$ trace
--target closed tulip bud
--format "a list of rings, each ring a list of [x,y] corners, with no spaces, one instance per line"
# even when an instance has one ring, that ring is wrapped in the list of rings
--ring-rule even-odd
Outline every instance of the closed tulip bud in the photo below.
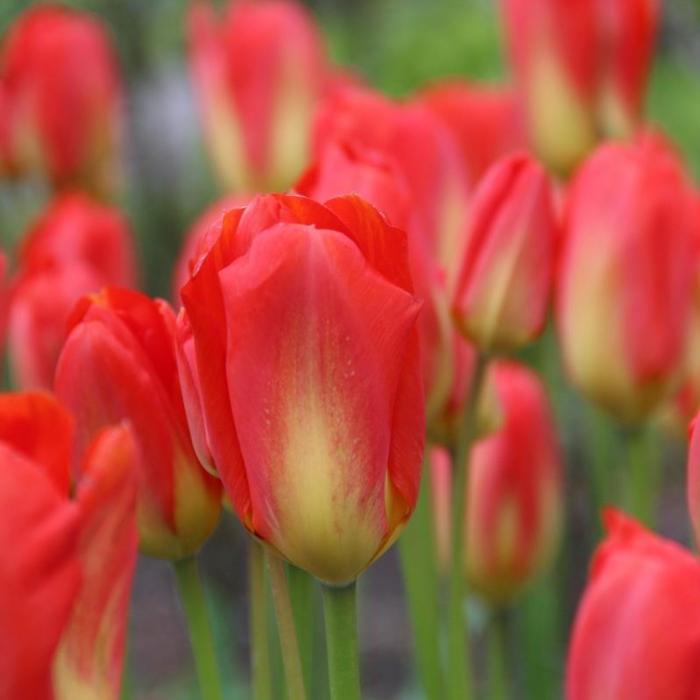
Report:
[[[538,157],[554,171],[565,174],[571,171],[595,144],[597,137],[596,103],[597,99],[599,30],[596,1],[588,0],[504,0],[505,20],[510,51],[522,100],[531,142]]]
[[[0,395],[0,500],[3,506],[0,521],[0,538],[13,553],[4,568],[0,566],[0,589],[5,608],[0,607],[0,688],[3,697],[62,700],[88,699],[119,700],[128,604],[136,557],[135,505],[136,501],[135,444],[127,427],[114,427],[103,430],[71,466],[75,426],[71,415],[50,394],[28,393]]]
[[[490,169],[475,194],[470,230],[453,299],[452,313],[460,331],[484,351],[513,350],[533,340],[544,328],[552,285],[557,228],[550,184],[544,170],[527,155],[516,154],[502,159]]]
[[[599,5],[602,40],[603,73],[601,79],[599,106],[600,129],[605,136],[620,138],[630,137],[636,129],[642,115],[646,84],[648,77],[660,13],[659,0],[603,0]]]
[[[609,510],[604,514],[608,536],[594,555],[589,580],[577,612],[569,649],[566,676],[566,700],[599,700],[603,698],[632,698],[639,700],[693,699],[697,697],[700,661],[700,560],[675,543],[656,536],[620,512]]]
[[[120,80],[112,48],[103,28],[91,15],[56,6],[39,5],[24,12],[11,27],[4,43],[1,75],[5,88],[7,155],[11,169],[21,172],[41,173],[56,186],[79,185],[98,194],[110,194],[118,179],[118,154],[121,124],[120,106],[121,96]]]
[[[308,164],[311,122],[315,106],[326,81],[325,58],[320,36],[302,5],[290,0],[231,0],[221,21],[208,0],[193,2],[189,15],[190,64],[200,104],[204,130],[209,152],[222,185],[229,191],[287,190]]]
[[[195,454],[187,426],[175,357],[173,312],[165,302],[152,300],[141,293],[106,287],[102,292],[82,299],[71,316],[68,336],[56,368],[55,387],[57,394],[78,418],[78,443],[84,446],[102,426],[122,420],[130,421],[138,447],[140,484],[138,508],[138,521],[141,551],[162,558],[177,559],[194,554],[215,528],[220,514],[221,492],[219,482],[203,470]]]
[[[256,198],[244,209],[233,210],[223,218],[221,235],[182,290],[184,310],[178,321],[184,371],[197,379],[189,385],[197,391],[184,397],[192,414],[202,413],[192,433],[200,432],[240,520],[254,534],[287,559],[327,583],[342,584],[353,580],[393,542],[416,504],[425,426],[416,322],[420,306],[412,293],[404,233],[389,226],[379,212],[356,196],[338,197],[323,205],[301,196],[270,195]]]
[[[563,501],[560,452],[556,440],[553,420],[543,388],[533,371],[512,362],[498,361],[490,367],[479,418],[486,434],[475,443],[471,452],[468,476],[468,503],[465,524],[466,572],[471,586],[490,601],[497,604],[509,602],[517,593],[549,564],[560,539]]]
[[[599,148],[583,165],[568,194],[563,245],[557,288],[557,321],[563,355],[571,380],[585,395],[626,422],[642,420],[678,387],[682,374],[690,308],[693,271],[696,267],[690,210],[692,201],[682,168],[673,154],[659,141],[648,138],[631,145],[608,145]]]
[[[454,138],[471,184],[475,185],[494,162],[503,156],[525,145],[525,136],[515,92],[509,86],[471,84],[457,81],[434,85],[422,95],[422,101],[444,121]]]

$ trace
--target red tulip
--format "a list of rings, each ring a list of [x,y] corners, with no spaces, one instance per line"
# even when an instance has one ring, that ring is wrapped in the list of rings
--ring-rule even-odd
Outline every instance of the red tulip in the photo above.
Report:
[[[53,269],[42,269],[23,274],[15,281],[11,290],[8,324],[8,349],[13,378],[16,384],[23,389],[42,388],[49,389],[52,385],[57,360],[66,337],[67,323],[71,311],[80,297],[101,287],[103,282],[96,273],[84,264],[78,262]]]
[[[301,5],[291,0],[231,0],[223,20],[219,19],[209,0],[193,2],[189,15],[189,35],[191,68],[199,99],[207,144],[221,183],[229,191],[286,190],[306,167],[309,156],[309,138],[311,121],[316,102],[324,86],[326,67],[321,39],[312,20]]]
[[[595,553],[588,584],[576,616],[567,664],[566,700],[599,700],[603,698],[633,698],[637,700],[697,700],[700,689],[700,561],[675,543],[658,537],[621,513],[610,509],[605,514],[608,536]]]
[[[71,318],[69,334],[57,364],[55,381],[56,393],[78,417],[78,443],[84,446],[102,426],[122,420],[130,421],[138,445],[141,483],[138,508],[138,520],[141,550],[149,555],[172,559],[186,557],[197,551],[216,526],[220,514],[221,492],[219,482],[204,471],[195,455],[187,426],[175,356],[173,312],[165,302],[152,300],[138,292],[109,288],[80,301]]]
[[[476,184],[492,164],[501,157],[523,146],[525,142],[515,92],[508,87],[472,85],[456,81],[434,85],[421,96],[426,105],[446,123],[459,147],[461,158],[472,184]]]
[[[120,124],[120,80],[112,48],[103,28],[91,15],[52,5],[39,5],[24,12],[12,26],[4,42],[1,75],[5,88],[7,150],[11,169],[39,172],[57,186],[80,184],[94,192],[107,193],[113,188],[117,174]]]
[[[218,235],[223,217],[228,210],[240,206],[244,206],[249,198],[229,195],[221,198],[212,204],[195,220],[187,234],[173,272],[172,285],[172,299],[176,306],[180,306],[180,289],[188,280],[191,275],[198,260],[206,254]]]
[[[356,196],[339,197],[322,205],[304,197],[276,195],[255,198],[245,209],[233,210],[223,218],[221,236],[181,292],[185,310],[179,320],[183,372],[197,379],[190,387],[199,391],[184,397],[191,413],[202,415],[190,427],[209,451],[243,525],[293,563],[332,584],[350,582],[389,546],[411,514],[416,501],[425,428],[416,323],[420,305],[412,295],[404,234],[388,225],[376,210]]]
[[[118,208],[101,204],[80,193],[69,193],[57,197],[50,203],[32,227],[22,242],[19,254],[19,265],[24,270],[42,268],[56,268],[79,261],[85,263],[95,271],[103,283],[130,287],[136,284],[137,272],[133,240],[129,225]]]
[[[128,226],[117,209],[99,204],[80,194],[68,194],[56,198],[33,226],[22,244],[19,255],[20,271],[12,286],[9,313],[9,349],[16,382],[23,388],[51,388],[57,358],[66,336],[66,326],[70,312],[77,300],[86,293],[98,290],[106,284],[134,285],[136,275],[133,246]]]
[[[642,116],[646,83],[649,75],[656,32],[660,16],[660,0],[598,0],[603,47],[603,74],[601,80],[599,107],[601,130],[605,135],[615,137],[627,137],[633,133]]]
[[[487,428],[487,434],[475,443],[471,453],[469,468],[468,500],[465,537],[467,575],[471,586],[491,601],[499,603],[509,601],[549,563],[560,539],[563,501],[561,459],[555,435],[554,423],[543,388],[534,372],[512,362],[499,361],[490,366],[480,418]]]
[[[696,264],[690,211],[691,200],[683,171],[674,154],[657,139],[646,138],[632,145],[610,145],[601,147],[584,163],[568,195],[563,250],[557,292],[557,319],[565,362],[572,381],[584,394],[626,421],[639,420],[656,408],[680,383],[690,311],[692,276]]]
[[[503,159],[493,166],[481,183],[474,197],[471,227],[460,270],[453,303],[453,315],[461,332],[485,351],[514,349],[534,339],[543,330],[552,285],[555,245],[557,230],[550,184],[544,170],[527,155],[517,154]]]
[[[103,430],[71,468],[74,431],[73,417],[50,395],[38,393],[0,395],[1,511],[0,538],[14,554],[0,573],[1,600],[0,609],[0,688],[4,697],[44,700],[74,700],[80,696],[118,700],[128,601],[136,558],[134,446],[129,430],[123,426]]]

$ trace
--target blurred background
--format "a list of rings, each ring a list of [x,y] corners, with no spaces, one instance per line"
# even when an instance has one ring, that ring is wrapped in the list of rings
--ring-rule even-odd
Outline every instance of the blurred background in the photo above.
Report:
[[[152,294],[169,297],[172,266],[192,220],[219,195],[205,156],[186,64],[184,31],[186,0],[84,0],[64,4],[96,13],[105,22],[117,47],[127,91],[127,170],[122,204],[137,236],[145,289]],[[436,79],[457,76],[477,81],[497,81],[506,77],[496,2],[485,0],[317,0],[308,3],[324,30],[333,60],[359,73],[371,85],[398,97]],[[556,369],[549,369],[548,381],[567,455],[568,532],[555,570],[530,590],[512,620],[513,670],[521,698],[561,698],[560,684],[570,620],[582,586],[596,528],[578,483],[584,467],[580,453],[582,405]],[[196,697],[190,654],[182,616],[177,604],[171,568],[165,563],[141,559],[135,586],[125,697],[135,700],[177,700]],[[648,114],[680,147],[696,180],[700,175],[700,0],[665,0],[663,22],[648,98]],[[395,555],[392,551],[360,579],[360,624],[363,676],[368,698],[420,698],[412,671],[410,630]],[[248,672],[245,535],[233,517],[227,516],[204,551],[203,568],[216,616],[220,660],[228,675],[229,698],[246,698]],[[658,530],[686,543],[690,541],[685,510],[684,475],[685,445],[666,439],[660,447],[665,473]],[[42,201],[29,183],[0,186],[0,236],[5,244],[20,237]],[[17,0],[1,0],[0,35],[17,14],[33,3]],[[539,363],[551,345],[547,336],[526,355],[530,362]],[[318,686],[313,697],[324,698]],[[478,625],[479,609],[472,615]]]

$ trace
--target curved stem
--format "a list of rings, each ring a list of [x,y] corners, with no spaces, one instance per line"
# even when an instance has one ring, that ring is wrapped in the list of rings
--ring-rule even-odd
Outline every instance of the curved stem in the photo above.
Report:
[[[223,695],[216,656],[215,647],[205,601],[203,589],[197,566],[197,559],[193,556],[173,563],[180,595],[188,624],[189,635],[194,657],[202,700],[223,700]]]
[[[466,591],[464,557],[465,514],[467,499],[467,471],[469,455],[476,433],[476,421],[477,405],[488,361],[484,354],[477,357],[468,405],[453,468],[453,480],[451,524],[451,567],[449,581],[448,620],[448,699],[453,700],[466,700],[471,697],[471,679],[468,640],[468,626],[465,618],[464,601]]]
[[[361,696],[359,672],[359,661],[357,635],[356,604],[356,585],[353,581],[350,585],[340,588],[323,586],[324,613],[328,651],[328,659],[330,694],[331,700],[360,700]]]
[[[301,662],[294,618],[291,604],[288,581],[284,563],[278,556],[268,550],[267,555],[268,566],[270,574],[270,581],[283,659],[288,700],[304,700],[306,696]]]
[[[249,544],[249,586],[250,620],[251,667],[252,689],[252,697],[256,700],[271,700],[272,696],[271,679],[271,669],[267,617],[267,595],[263,545],[252,539]]]

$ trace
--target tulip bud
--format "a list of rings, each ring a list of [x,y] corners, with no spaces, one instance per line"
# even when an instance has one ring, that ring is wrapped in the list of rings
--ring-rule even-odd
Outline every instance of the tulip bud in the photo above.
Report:
[[[501,157],[526,145],[515,93],[507,86],[490,86],[472,85],[455,81],[436,85],[428,89],[422,96],[422,101],[448,125],[458,147],[461,159],[472,185],[476,184],[492,164]]]
[[[28,393],[0,395],[0,503],[0,539],[14,552],[4,572],[0,565],[0,590],[7,607],[0,615],[0,688],[3,697],[119,700],[129,595],[136,557],[135,500],[135,445],[127,427],[107,428],[96,437],[71,470],[74,424],[71,416],[50,394]]]
[[[533,340],[543,330],[551,291],[557,230],[550,185],[543,169],[528,156],[518,154],[503,159],[490,169],[475,194],[470,232],[462,260],[453,303],[453,316],[461,332],[484,351],[515,349]]]
[[[599,700],[603,698],[633,698],[637,700],[653,700],[697,697],[700,659],[700,563],[696,557],[673,542],[660,538],[623,514],[610,509],[604,514],[608,536],[594,554],[589,581],[577,612],[569,649],[566,677],[566,700]]]
[[[603,73],[601,80],[599,107],[600,129],[605,136],[616,138],[626,138],[632,136],[641,118],[646,84],[649,72],[657,27],[660,13],[659,0],[605,0],[599,4],[602,39]]]
[[[608,145],[599,148],[583,165],[569,192],[566,208],[564,239],[557,289],[557,319],[564,360],[572,381],[585,395],[625,421],[641,420],[677,387],[681,379],[690,307],[692,278],[696,258],[693,244],[689,189],[682,168],[673,154],[657,140],[648,138],[631,145]]]
[[[84,445],[102,426],[122,420],[130,421],[138,445],[140,481],[138,520],[141,550],[148,555],[171,559],[183,558],[197,551],[216,526],[220,514],[221,494],[219,482],[204,471],[195,455],[187,426],[175,357],[173,312],[165,302],[152,300],[141,293],[107,287],[102,292],[83,299],[74,310],[69,326],[69,334],[57,364],[55,381],[56,393],[78,417],[78,443]]]
[[[207,146],[222,185],[229,191],[287,190],[306,166],[309,158],[309,137],[313,111],[325,81],[325,60],[321,40],[312,20],[301,5],[289,0],[231,0],[222,23],[208,0],[199,0],[192,5],[189,16],[190,59],[193,78],[199,98]]]
[[[99,204],[80,194],[66,194],[53,200],[26,236],[19,251],[19,274],[12,284],[9,306],[9,349],[16,383],[23,388],[48,388],[52,386],[56,361],[66,336],[66,324],[73,305],[84,294],[97,290],[106,284],[134,285],[136,274],[133,245],[127,224],[117,209]]]
[[[273,195],[255,198],[245,209],[233,210],[223,218],[222,234],[182,290],[184,310],[179,320],[180,355],[199,392],[186,397],[192,414],[200,411],[205,440],[237,515],[249,530],[291,562],[327,582],[339,585],[353,580],[393,542],[415,506],[425,430],[416,323],[420,305],[412,293],[404,233],[389,226],[379,212],[356,196],[338,197],[322,205],[304,197]]]
[[[40,5],[24,12],[10,29],[3,48],[1,77],[5,88],[7,156],[10,168],[19,172],[41,173],[56,186],[79,185],[98,194],[110,194],[118,179],[118,156],[121,122],[120,108],[121,90],[118,71],[112,48],[103,28],[91,15],[56,6]]]
[[[505,21],[512,60],[525,112],[531,142],[539,158],[555,172],[568,174],[596,143],[596,101],[597,97],[599,29],[595,0],[504,0]]]
[[[512,362],[498,361],[490,367],[479,420],[494,429],[477,441],[472,449],[469,465],[468,505],[465,524],[466,572],[471,586],[493,603],[507,603],[528,583],[549,564],[560,538],[563,501],[561,465],[561,457],[556,441],[554,425],[543,388],[534,372]]]

